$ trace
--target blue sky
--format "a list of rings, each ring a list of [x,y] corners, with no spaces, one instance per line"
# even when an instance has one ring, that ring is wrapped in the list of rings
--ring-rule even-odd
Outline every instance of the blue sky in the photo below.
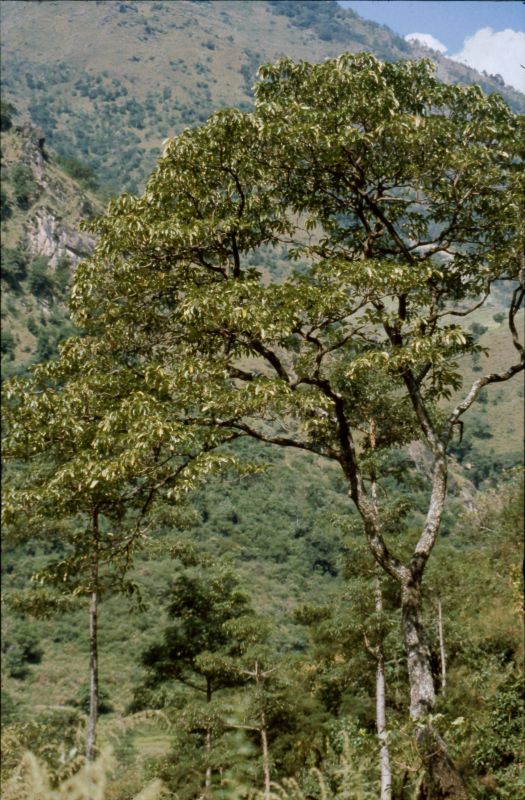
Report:
[[[503,0],[496,2],[489,0],[338,0],[342,6],[351,8],[363,17],[386,25],[402,36],[418,33],[427,38],[421,40],[446,55],[470,64],[480,71],[484,69],[490,74],[501,74],[506,82],[525,92],[525,70],[519,64],[525,64],[525,4],[516,0]]]

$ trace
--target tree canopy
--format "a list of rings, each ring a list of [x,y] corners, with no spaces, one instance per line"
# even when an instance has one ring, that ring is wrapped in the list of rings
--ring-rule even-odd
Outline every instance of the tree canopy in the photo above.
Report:
[[[467,797],[440,739],[426,721],[435,704],[435,690],[421,612],[421,580],[440,528],[447,489],[447,452],[464,415],[486,384],[510,379],[523,368],[523,349],[515,323],[524,295],[519,192],[524,182],[519,153],[519,120],[496,94],[486,98],[479,88],[442,85],[428,61],[385,64],[362,52],[315,64],[284,59],[260,69],[253,113],[227,109],[168,142],[142,196],[125,195],[110,203],[106,214],[86,226],[100,237],[93,257],[78,268],[71,303],[74,319],[86,334],[63,345],[59,361],[42,374],[57,381],[56,396],[64,396],[86,371],[100,387],[100,397],[115,397],[115,409],[99,423],[97,436],[121,470],[131,448],[142,465],[148,453],[184,453],[183,465],[242,436],[311,452],[339,463],[376,563],[400,584],[404,639],[411,693],[410,714],[419,726],[418,739],[434,796]],[[421,530],[401,548],[392,540],[370,487],[380,484],[386,455],[416,439],[424,443],[431,457],[428,508]],[[458,358],[481,349],[463,321],[486,301],[494,281],[512,281],[507,321],[517,360],[461,389]],[[41,406],[56,391],[34,384],[27,392],[44,392],[35,402]],[[130,389],[112,391],[113,382],[124,375]],[[66,425],[74,419],[73,404],[62,413]],[[94,468],[93,480],[103,479],[107,466]]]

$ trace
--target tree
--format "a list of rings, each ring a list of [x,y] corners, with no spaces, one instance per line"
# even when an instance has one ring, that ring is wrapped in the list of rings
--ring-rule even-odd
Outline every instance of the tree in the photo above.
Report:
[[[12,126],[12,118],[16,111],[15,107],[10,103],[2,99],[0,102],[0,130],[5,131],[10,130]]]
[[[410,691],[410,711],[427,774],[426,791],[431,798],[465,798],[466,789],[430,719],[435,705],[435,691],[421,609],[422,580],[439,531],[447,493],[447,452],[464,416],[486,384],[509,380],[523,368],[523,349],[515,321],[524,296],[518,196],[523,181],[518,150],[518,119],[496,94],[486,98],[478,87],[447,86],[437,81],[429,61],[383,64],[368,54],[347,54],[319,65],[285,59],[261,69],[254,113],[226,110],[168,143],[142,197],[123,196],[111,203],[105,216],[87,226],[101,237],[93,258],[78,269],[71,302],[77,323],[98,339],[98,349],[115,363],[139,365],[168,404],[187,409],[187,424],[215,432],[216,444],[236,435],[315,453],[338,464],[362,521],[367,543],[378,565],[399,584]],[[419,439],[429,452],[432,465],[426,518],[414,541],[407,531],[401,546],[390,542],[370,490],[370,459]],[[460,322],[484,304],[494,280],[518,281],[512,287],[508,316],[509,330],[519,361],[500,372],[479,377],[459,400],[450,401],[460,387],[457,359],[480,348]],[[264,265],[275,246],[285,247],[290,269],[270,279]],[[387,389],[368,406],[362,388],[369,376],[380,375]],[[375,446],[365,431],[373,419]]]
[[[10,173],[10,181],[12,185],[14,196],[19,207],[24,210],[28,209],[33,201],[38,187],[34,179],[31,168],[27,164],[19,163],[14,166]]]
[[[161,397],[144,393],[143,375],[132,367],[119,369],[98,354],[96,341],[72,338],[61,348],[60,359],[35,368],[29,377],[10,380],[4,385],[4,457],[15,462],[29,462],[32,469],[12,470],[6,478],[2,511],[7,541],[38,540],[57,542],[58,557],[34,578],[53,590],[14,599],[16,608],[38,614],[47,614],[64,606],[64,594],[70,600],[89,596],[90,660],[90,695],[85,757],[94,760],[99,698],[98,653],[99,599],[110,590],[133,594],[137,587],[126,578],[136,550],[142,546],[149,529],[143,517],[160,496],[179,504],[202,477],[232,460],[207,453],[203,438],[173,417],[173,404],[163,410]]]
[[[183,725],[186,739],[189,735],[197,739],[197,751],[189,762],[179,764],[181,783],[173,787],[204,791],[206,796],[212,797],[217,761],[214,756],[218,740],[230,726],[217,701],[217,694],[247,684],[248,675],[244,669],[243,658],[253,645],[264,638],[265,628],[263,621],[251,609],[247,595],[240,590],[238,578],[227,565],[212,566],[209,559],[198,556],[193,549],[182,547],[177,552],[184,568],[174,579],[169,591],[169,623],[163,631],[162,640],[149,646],[142,656],[142,664],[147,670],[145,684],[136,691],[135,707],[147,707],[151,702],[151,691],[161,686],[189,689],[193,700],[188,700],[188,691],[182,693],[183,711],[178,713],[179,725]],[[199,757],[203,762],[203,776],[196,767]],[[196,775],[197,785],[193,786],[190,775]]]

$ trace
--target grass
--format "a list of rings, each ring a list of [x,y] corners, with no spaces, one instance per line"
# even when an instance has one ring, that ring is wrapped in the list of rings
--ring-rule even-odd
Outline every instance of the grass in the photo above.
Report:
[[[520,373],[507,382],[489,385],[485,390],[489,401],[483,406],[478,403],[472,407],[472,411],[482,412],[494,436],[482,446],[498,455],[503,455],[509,452],[522,452],[524,432],[523,403],[523,374]],[[473,369],[474,365],[470,359],[461,365],[464,387],[468,387],[480,376],[494,372],[500,373],[519,360],[507,327],[507,322],[497,323],[493,320],[493,315],[504,308],[498,304],[488,307],[477,312],[472,319],[488,327],[488,331],[480,337],[480,344],[489,349],[489,358],[481,354],[479,363],[482,369],[479,373]],[[523,330],[525,315],[523,309],[516,318],[517,330]],[[469,411],[464,416],[465,424],[468,425]],[[461,393],[457,394],[455,400],[463,396],[465,392],[464,388]]]

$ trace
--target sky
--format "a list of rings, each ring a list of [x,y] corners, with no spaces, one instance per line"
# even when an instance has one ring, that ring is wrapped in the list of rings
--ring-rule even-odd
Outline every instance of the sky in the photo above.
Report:
[[[386,25],[409,41],[413,37],[449,57],[467,64],[480,71],[501,75],[506,83],[525,93],[525,58],[525,3],[517,0],[411,0],[338,0],[341,6],[351,8],[365,18]]]

